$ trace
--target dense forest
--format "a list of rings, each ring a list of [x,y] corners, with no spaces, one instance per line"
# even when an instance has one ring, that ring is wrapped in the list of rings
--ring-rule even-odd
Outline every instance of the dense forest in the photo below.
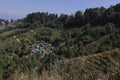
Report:
[[[44,12],[39,12],[28,14],[25,18],[17,20],[11,23],[15,26],[13,27],[9,27],[0,30],[0,80],[120,80],[120,3],[105,9],[107,8],[102,7],[92,8],[86,9],[84,12],[78,11],[71,15],[66,14],[62,14],[60,15],[52,13]],[[36,44],[36,42],[42,43],[43,40],[47,46],[48,43],[53,46],[52,50],[53,51],[46,54],[40,54],[37,52],[31,55],[31,45]],[[48,52],[47,48],[44,50]]]

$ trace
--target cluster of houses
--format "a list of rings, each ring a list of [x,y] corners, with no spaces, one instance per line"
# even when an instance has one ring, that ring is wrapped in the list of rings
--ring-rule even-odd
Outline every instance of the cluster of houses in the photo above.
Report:
[[[0,26],[5,26],[6,24],[6,22],[2,21],[0,21]]]
[[[51,44],[44,41],[38,41],[34,43],[31,45],[31,53],[32,55],[36,53],[43,54],[48,54],[52,52],[54,48]]]

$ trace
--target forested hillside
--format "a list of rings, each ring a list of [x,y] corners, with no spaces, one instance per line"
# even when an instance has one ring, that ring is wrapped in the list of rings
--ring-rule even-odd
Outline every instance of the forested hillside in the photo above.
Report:
[[[105,9],[107,8],[102,7],[92,8],[86,9],[84,12],[78,11],[71,15],[65,14],[61,14],[61,15],[45,12],[38,12],[29,14],[24,18],[20,20],[17,20],[11,24],[15,26],[13,27],[8,27],[0,30],[0,80],[120,80],[120,44],[120,3]]]

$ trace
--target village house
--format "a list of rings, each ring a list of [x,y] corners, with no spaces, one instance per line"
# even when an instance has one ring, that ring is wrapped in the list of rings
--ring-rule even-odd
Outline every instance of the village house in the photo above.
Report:
[[[5,26],[6,24],[4,21],[0,21],[0,26]]]

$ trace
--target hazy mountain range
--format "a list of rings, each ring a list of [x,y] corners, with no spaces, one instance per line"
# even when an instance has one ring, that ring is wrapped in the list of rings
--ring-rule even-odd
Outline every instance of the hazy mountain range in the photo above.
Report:
[[[3,19],[11,20],[12,19],[20,19],[26,16],[25,12],[24,14],[11,11],[1,11],[0,9],[0,18]]]

